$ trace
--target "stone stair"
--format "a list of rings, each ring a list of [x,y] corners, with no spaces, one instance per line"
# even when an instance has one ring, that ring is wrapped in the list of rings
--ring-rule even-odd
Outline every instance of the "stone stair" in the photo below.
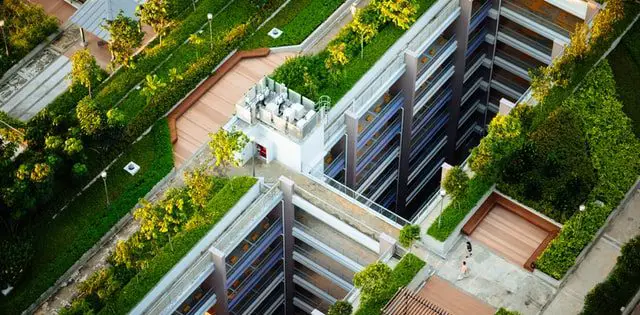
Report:
[[[71,61],[66,57],[58,54],[58,57],[40,71],[27,82],[21,85],[21,87],[12,91],[14,93],[7,93],[8,98],[3,94],[0,101],[2,101],[0,109],[11,116],[25,121],[31,118],[67,89],[70,83],[64,78],[71,70]],[[26,66],[27,69],[20,69],[23,74],[32,71],[33,67]],[[38,67],[42,68],[42,64]]]

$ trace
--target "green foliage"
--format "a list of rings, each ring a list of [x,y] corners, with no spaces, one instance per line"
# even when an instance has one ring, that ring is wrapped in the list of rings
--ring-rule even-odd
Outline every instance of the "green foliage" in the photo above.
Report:
[[[154,96],[161,90],[165,88],[168,85],[162,81],[156,74],[152,75],[147,74],[145,79],[144,86],[139,94],[147,98],[147,103],[151,103]]]
[[[235,204],[256,181],[252,178],[240,177],[242,178],[234,178],[211,198],[204,210],[194,214],[184,226],[188,227],[176,234],[172,241],[173,251],[168,245],[159,250],[150,260],[147,267],[138,273],[135,281],[130,281],[114,296],[113,300],[108,303],[100,310],[98,314],[124,314],[131,310],[160,280],[181,259],[189,252],[192,248]]]
[[[246,145],[248,143],[249,139],[246,134],[240,130],[234,130],[230,131],[220,128],[217,132],[209,135],[210,139],[209,146],[212,152],[212,155],[215,161],[215,166],[221,168],[223,174],[229,166],[239,166],[240,162],[236,157]]]
[[[389,276],[383,276],[387,281],[375,290],[373,294],[363,289],[361,293],[360,304],[358,310],[354,313],[357,315],[376,315],[380,314],[381,310],[385,305],[401,287],[408,285],[415,276],[426,264],[426,263],[413,254],[409,253],[404,256],[398,263]],[[372,265],[382,264],[376,263]],[[368,268],[367,266],[363,271]],[[355,276],[354,283],[355,285]]]
[[[443,186],[446,192],[455,200],[459,199],[466,194],[469,184],[469,177],[463,169],[459,166],[455,166],[449,170],[443,182]]]
[[[426,233],[440,241],[445,241],[448,237],[465,217],[477,204],[480,200],[489,190],[492,186],[494,182],[480,176],[474,176],[469,182],[469,186],[466,194],[458,198],[457,202],[449,204],[429,228]]]
[[[274,47],[300,44],[303,41],[342,4],[345,0],[298,0],[289,2],[280,12],[270,20],[248,40],[243,45],[242,49],[251,49],[263,47]],[[282,35],[275,40],[266,34],[275,27],[283,31]]]
[[[27,1],[13,0],[4,0],[0,5],[0,16],[5,22],[4,33],[7,37],[7,43],[9,52],[9,56],[5,56],[4,38],[0,45],[0,77],[16,63],[19,61],[33,49],[58,29],[58,23],[55,17],[47,15],[42,7]]]
[[[78,104],[76,108],[76,116],[78,120],[80,127],[85,135],[93,135],[98,132],[98,130],[102,128],[102,115],[100,111],[93,100],[88,97],[84,97]]]
[[[15,238],[0,241],[0,251],[3,255],[0,255],[0,288],[5,288],[16,285],[23,275],[30,263],[33,253],[33,247],[30,239],[26,238]]]
[[[353,310],[353,309],[352,305],[348,302],[343,300],[339,300],[334,303],[329,309],[327,313],[327,315],[351,315]]]
[[[71,87],[75,84],[79,84],[87,88],[89,93],[89,97],[91,98],[92,94],[91,94],[93,82],[101,81],[103,72],[97,64],[95,57],[89,52],[88,48],[77,50],[71,57],[72,68],[68,76],[71,82]]]
[[[88,171],[88,169],[86,165],[81,163],[75,163],[72,168],[72,173],[73,171],[74,176],[79,177],[83,177],[87,175]]]
[[[217,191],[219,188],[219,183],[213,180],[213,176],[208,174],[207,169],[200,167],[202,168],[197,168],[190,172],[185,173],[184,178],[185,183],[188,188],[188,194],[191,199],[191,203],[196,207],[200,209],[204,208],[208,200],[208,197],[212,195],[213,191]]]
[[[404,247],[410,248],[414,241],[419,240],[420,238],[420,226],[418,225],[405,225],[400,231],[398,242]]]
[[[162,41],[162,37],[165,36],[172,22],[170,18],[168,9],[169,3],[165,0],[148,0],[143,4],[136,6],[136,14],[140,19],[141,22],[151,26],[155,33],[159,35],[160,44]]]
[[[512,311],[502,307],[500,307],[495,314],[496,315],[520,315],[520,313],[516,311]]]
[[[32,267],[26,270],[22,281],[17,284],[11,295],[6,298],[0,298],[0,309],[10,309],[21,310],[27,307],[48,288],[110,229],[124,215],[130,211],[147,192],[173,168],[173,155],[168,126],[165,120],[157,124],[152,131],[129,149],[114,163],[106,180],[110,196],[111,206],[107,208],[104,188],[101,182],[94,184],[73,200],[63,212],[58,213],[59,208],[52,208],[50,215],[45,216],[45,220],[36,221],[30,229],[33,234],[34,257],[39,257],[32,261]],[[122,170],[129,161],[134,161],[142,167],[135,177]],[[51,219],[52,214],[57,214],[56,219]]]
[[[97,271],[86,280],[82,282],[78,285],[78,296],[88,302],[92,309],[100,308],[116,291],[120,289],[121,285],[114,277],[113,269],[109,268],[103,268]]]
[[[131,59],[136,48],[141,45],[144,34],[140,30],[136,21],[131,18],[124,15],[122,11],[120,11],[114,20],[105,20],[104,27],[109,33],[111,38],[108,46],[113,58],[112,65],[115,69],[115,65],[123,65],[129,68]]]
[[[584,308],[580,314],[587,315],[609,315],[620,314],[619,310],[627,305],[640,288],[640,236],[637,236],[622,247],[621,254],[618,258],[615,266],[605,281],[601,282],[593,288],[585,298]]]
[[[379,12],[383,21],[390,21],[402,29],[407,29],[415,22],[419,6],[416,0],[375,0],[371,3]]]
[[[353,282],[354,285],[361,290],[363,298],[376,298],[385,293],[392,278],[392,269],[383,262],[377,262],[367,266],[362,270],[354,275]]]

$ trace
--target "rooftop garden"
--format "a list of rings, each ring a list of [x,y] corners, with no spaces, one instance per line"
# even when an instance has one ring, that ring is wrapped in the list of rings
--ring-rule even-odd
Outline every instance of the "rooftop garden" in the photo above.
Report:
[[[353,281],[354,285],[361,290],[359,307],[354,314],[359,315],[374,315],[381,314],[381,310],[393,297],[397,290],[409,284],[415,275],[427,264],[416,256],[408,252],[399,262],[393,270],[383,262],[377,262],[367,266],[361,271],[355,274]]]
[[[5,0],[0,5],[0,17],[5,23],[3,28],[4,32],[2,35],[4,44],[0,44],[1,49],[0,58],[0,77],[2,77],[10,68],[24,57],[34,48],[46,39],[50,35],[58,30],[58,22],[55,17],[48,16],[41,6],[26,1],[14,0]]]
[[[142,207],[134,212],[135,219],[140,220],[141,228],[125,241],[119,241],[115,250],[108,259],[109,265],[97,272],[80,285],[78,295],[69,307],[61,311],[60,314],[84,314],[88,313],[109,314],[124,314],[130,311],[160,280],[168,272],[189,252],[256,182],[254,178],[240,177],[235,178],[213,177],[200,168],[185,176],[186,186],[181,188],[172,188],[166,192],[163,199],[155,203],[144,202]]]
[[[264,21],[283,4],[285,0],[237,0],[233,1],[203,0],[197,2],[194,10],[192,0],[156,1],[168,7],[155,18],[150,6],[145,6],[149,12],[140,12],[142,22],[151,25],[159,36],[136,55],[132,53],[140,42],[140,32],[131,19],[121,16],[107,23],[118,50],[112,52],[116,55],[115,72],[109,77],[97,67],[94,59],[82,50],[73,58],[72,87],[57,98],[27,124],[9,120],[18,130],[2,127],[3,153],[2,174],[0,184],[0,217],[8,228],[0,231],[0,240],[10,248],[21,243],[31,253],[19,261],[22,272],[18,277],[0,278],[2,288],[11,285],[15,287],[8,297],[0,296],[0,308],[23,310],[47,289],[120,218],[130,210],[142,196],[173,168],[171,144],[165,121],[159,119],[203,79],[209,76],[216,65],[235,49],[253,40],[251,36]],[[124,163],[134,160],[143,169],[134,178],[111,171],[107,179],[112,207],[105,207],[100,179],[79,197],[75,197],[100,171],[121,155],[111,168],[121,171]],[[289,4],[297,8],[282,10],[273,18],[284,22],[301,23],[287,15],[308,11],[292,0]],[[15,159],[11,159],[20,143],[28,144],[27,149]],[[314,26],[298,33],[298,39],[313,31]],[[69,206],[52,221],[51,217],[70,201]],[[146,130],[155,125],[150,134],[135,142]],[[0,266],[14,263],[3,261],[9,256],[1,256]],[[209,12],[214,13],[210,29],[207,17]],[[319,1],[310,1],[307,6],[319,6]],[[331,10],[316,11],[329,16]]]
[[[273,79],[304,95],[308,98],[316,100],[322,95],[328,95],[334,104],[351,89],[354,85],[404,33],[436,0],[404,0],[400,1],[380,0],[372,0],[368,6],[358,11],[353,21],[346,25],[328,45],[326,49],[315,55],[292,58],[275,70],[272,75]]]
[[[447,238],[493,183],[503,192],[563,224],[562,230],[537,260],[535,267],[557,279],[561,278],[574,263],[576,258],[603,224],[611,211],[617,206],[640,173],[640,161],[632,157],[640,156],[640,142],[633,134],[630,120],[623,111],[622,103],[617,99],[616,84],[606,59],[594,67],[595,63],[629,24],[639,11],[637,4],[627,3],[622,17],[623,1],[611,0],[604,11],[596,18],[590,36],[579,29],[573,34],[571,43],[563,56],[555,60],[551,66],[540,70],[535,74],[532,86],[538,105],[531,107],[521,103],[507,116],[497,116],[489,125],[488,133],[471,153],[469,165],[476,175],[473,179],[457,178],[458,182],[468,182],[462,192],[447,191],[454,199],[441,215],[441,224],[434,223],[428,230],[428,234],[441,241]],[[586,205],[585,211],[577,212],[581,205]],[[455,172],[450,172],[448,176],[455,176]]]

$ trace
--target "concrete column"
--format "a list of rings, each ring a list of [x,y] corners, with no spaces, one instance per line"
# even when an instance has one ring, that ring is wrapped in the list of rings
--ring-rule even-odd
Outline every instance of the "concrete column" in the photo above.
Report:
[[[213,247],[208,250],[212,254],[212,258],[214,265],[214,270],[212,278],[213,285],[214,291],[217,300],[215,310],[217,314],[229,314],[228,301],[227,296],[226,277],[227,273],[226,266],[226,257],[224,253]]]
[[[81,46],[83,47],[87,47],[88,45],[85,34],[84,29],[81,27],[79,27],[80,32]]]
[[[285,314],[290,315],[294,315],[294,307],[293,303],[294,291],[293,275],[294,267],[293,255],[294,241],[293,233],[294,215],[294,206],[292,202],[292,198],[294,193],[294,183],[291,179],[281,176],[279,179],[279,183],[280,189],[283,193],[282,216],[283,223],[284,263],[284,279],[285,301]]]
[[[557,57],[561,55],[565,48],[565,43],[557,40],[553,40],[553,45],[552,49],[551,58],[553,60]]]
[[[413,117],[413,109],[415,101],[415,86],[417,78],[418,66],[418,58],[409,54],[405,54],[405,63],[406,71],[400,79],[400,87],[404,96],[403,113],[401,132],[402,137],[400,145],[399,172],[398,173],[396,211],[401,216],[407,218],[412,215],[406,212],[406,200],[409,193],[408,188],[408,178],[411,170],[409,168],[409,160],[411,148]]]
[[[441,185],[440,185],[442,190],[442,184],[444,181],[444,180],[453,166],[445,162],[441,166],[441,182],[440,180]]]
[[[358,118],[350,110],[346,110],[344,117],[346,126],[345,153],[346,170],[345,175],[346,186],[350,188],[355,190],[356,182],[356,165],[357,161],[356,156],[358,132],[357,128],[358,126]]]
[[[380,257],[384,256],[388,251],[393,250],[395,249],[397,242],[397,240],[391,236],[387,234],[383,233],[381,233],[379,237],[379,243],[380,247],[379,256]]]
[[[466,52],[468,44],[469,29],[469,25],[471,17],[472,7],[472,0],[460,0],[461,14],[455,22],[455,36],[457,43],[457,49],[454,55],[454,60],[455,72],[452,81],[452,99],[449,103],[449,122],[447,128],[447,136],[448,138],[445,150],[446,161],[450,162],[454,161],[455,157],[458,121],[460,113],[461,99],[464,93],[463,89],[464,77],[466,62]]]
[[[516,104],[509,101],[509,100],[502,98],[501,100],[500,98],[499,110],[499,114],[504,115],[508,115],[512,109],[516,106]]]

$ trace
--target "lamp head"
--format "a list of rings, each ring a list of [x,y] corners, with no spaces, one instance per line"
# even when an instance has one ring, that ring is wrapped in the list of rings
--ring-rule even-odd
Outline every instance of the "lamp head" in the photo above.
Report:
[[[586,206],[583,204],[582,203],[579,207],[579,211],[581,212],[586,210]]]
[[[4,20],[0,20],[0,27],[3,27],[5,25],[5,21]]]
[[[102,171],[100,174],[100,175],[102,178],[106,178],[107,176],[107,172],[106,171]]]
[[[213,14],[212,13],[208,13],[207,16],[207,18],[210,22],[213,18]]]
[[[444,198],[446,195],[446,191],[443,189],[442,188],[439,192],[440,196]]]

